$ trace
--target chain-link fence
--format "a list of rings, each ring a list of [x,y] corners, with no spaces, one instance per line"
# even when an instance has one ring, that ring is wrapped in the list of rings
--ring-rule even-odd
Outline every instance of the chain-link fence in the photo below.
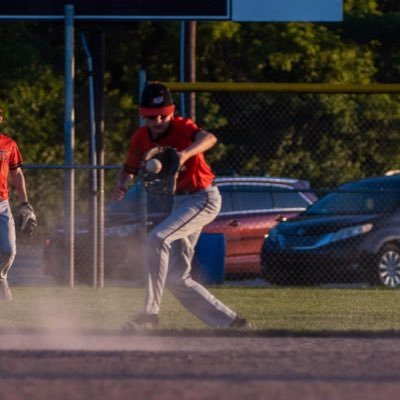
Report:
[[[219,144],[207,153],[207,158],[218,177],[248,177],[239,181],[225,182],[221,189],[225,203],[215,226],[204,231],[211,235],[223,235],[224,262],[219,266],[200,257],[206,268],[222,268],[223,281],[235,282],[249,279],[280,284],[302,284],[326,282],[359,282],[378,283],[393,287],[400,283],[400,226],[396,225],[396,211],[399,204],[400,181],[394,175],[381,183],[356,185],[319,206],[313,214],[319,214],[320,219],[286,223],[314,203],[313,193],[320,197],[331,191],[334,197],[338,185],[351,180],[380,175],[400,167],[400,153],[397,145],[400,138],[400,96],[398,86],[384,85],[352,88],[327,86],[325,91],[318,84],[314,94],[311,85],[296,89],[295,84],[283,87],[254,84],[239,90],[231,85],[200,88],[196,87],[196,122],[200,126],[217,134]],[[39,232],[44,242],[44,268],[59,282],[67,282],[63,250],[63,187],[64,171],[28,169],[26,173],[33,203],[37,210],[41,228]],[[138,235],[138,217],[133,195],[131,203],[127,202],[122,211],[106,213],[104,237],[105,243],[105,277],[140,283],[143,273],[142,242]],[[93,275],[90,252],[91,240],[90,211],[92,194],[89,188],[89,170],[76,170],[76,259],[75,272],[78,282],[92,283]],[[105,170],[106,200],[115,180],[116,170]],[[176,96],[182,91],[195,90],[190,85],[170,84]],[[207,283],[222,283],[220,279],[212,280]],[[301,181],[305,186],[295,187]],[[176,97],[178,107],[181,98]]]
[[[400,157],[397,147],[400,131],[400,88],[395,85],[348,86],[334,85],[235,85],[227,86],[228,91],[221,91],[220,86],[210,84],[207,92],[196,91],[196,120],[199,125],[216,133],[221,143],[208,156],[218,174],[288,176],[311,180],[313,187],[324,188],[331,188],[345,181],[382,173],[400,167]],[[172,88],[189,87],[189,85],[173,84]],[[196,89],[200,90],[202,84],[197,84]]]

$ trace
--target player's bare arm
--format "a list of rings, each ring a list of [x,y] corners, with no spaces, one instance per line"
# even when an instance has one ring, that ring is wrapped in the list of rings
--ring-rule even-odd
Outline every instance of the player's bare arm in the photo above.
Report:
[[[180,158],[180,165],[182,165],[191,157],[195,155],[206,151],[212,147],[217,143],[217,139],[215,135],[209,132],[202,130],[197,133],[195,141],[189,146],[180,152],[178,154]]]
[[[126,193],[128,189],[128,184],[134,179],[134,175],[129,173],[124,170],[126,169],[121,169],[118,174],[117,177],[117,182],[112,197],[115,200],[120,200],[123,198]]]
[[[23,203],[28,202],[25,179],[22,169],[19,167],[10,171],[11,181],[17,192],[19,199],[20,202]]]

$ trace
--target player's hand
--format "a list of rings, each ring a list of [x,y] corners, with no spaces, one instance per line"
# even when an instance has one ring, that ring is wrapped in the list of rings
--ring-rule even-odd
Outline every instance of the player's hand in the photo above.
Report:
[[[127,191],[127,188],[122,186],[119,186],[115,188],[112,194],[112,200],[117,200],[115,201],[121,200],[123,199]]]

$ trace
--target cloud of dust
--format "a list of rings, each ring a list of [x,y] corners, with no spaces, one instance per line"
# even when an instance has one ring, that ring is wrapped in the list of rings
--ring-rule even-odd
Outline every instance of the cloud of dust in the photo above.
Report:
[[[108,281],[103,295],[102,289],[87,286],[61,287],[47,275],[43,275],[43,258],[37,247],[19,246],[19,263],[12,272],[13,279],[12,288],[14,295],[14,302],[9,305],[13,307],[13,303],[24,302],[16,305],[16,312],[27,316],[27,321],[18,322],[18,326],[1,332],[0,349],[96,350],[103,351],[114,350],[143,350],[154,351],[167,350],[173,345],[166,342],[176,343],[176,339],[159,336],[153,332],[141,332],[137,334],[121,334],[122,324],[138,311],[141,304],[127,304],[126,293],[118,297],[118,291],[111,295],[107,295]],[[27,299],[18,294],[17,285],[29,286],[30,297]],[[125,289],[135,286],[131,276],[127,280],[112,284]],[[91,290],[99,303],[96,307],[85,303]],[[99,315],[95,317],[91,314],[92,310],[98,313],[99,309],[103,318],[97,326],[95,321],[99,321]],[[122,321],[116,321],[121,315],[121,309],[125,315]],[[108,327],[115,326],[115,330]]]

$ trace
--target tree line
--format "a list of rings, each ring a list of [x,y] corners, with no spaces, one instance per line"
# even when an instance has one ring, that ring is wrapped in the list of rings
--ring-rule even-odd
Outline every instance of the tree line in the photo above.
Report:
[[[228,82],[359,83],[396,83],[400,77],[400,48],[397,36],[400,25],[400,5],[397,0],[344,0],[344,21],[337,23],[248,23],[201,21],[197,23],[196,67],[198,81]],[[240,159],[236,173],[301,175],[322,186],[334,185],[343,176],[350,178],[374,173],[400,164],[396,143],[399,138],[399,96],[383,94],[379,96],[358,96],[357,101],[350,96],[321,96],[317,98],[298,97],[290,100],[291,110],[301,117],[290,127],[285,126],[285,119],[276,118],[275,126],[282,127],[271,133],[272,148],[267,154],[257,151],[251,138],[222,124],[217,130],[226,146],[211,155],[211,162],[219,168],[230,159]],[[2,42],[0,49],[0,103],[6,113],[6,122],[2,128],[18,141],[26,163],[59,164],[63,162],[64,140],[64,25],[60,22],[0,22],[0,35]],[[179,59],[180,23],[176,21],[139,21],[130,23],[76,24],[76,73],[75,94],[76,116],[76,163],[88,163],[89,120],[88,79],[85,55],[79,39],[80,33],[102,30],[105,35],[105,163],[109,164],[122,163],[130,133],[138,126],[138,72],[145,69],[149,80],[179,81]],[[271,101],[263,97],[234,118],[251,119],[263,112],[264,106],[280,109],[279,99]],[[312,158],[315,152],[320,152],[333,174],[330,178],[325,178],[319,160]],[[207,111],[217,115],[222,109],[212,110],[212,99],[204,99],[202,121],[208,121]],[[307,137],[318,135],[318,144],[308,145]],[[299,159],[305,161],[299,170]]]

